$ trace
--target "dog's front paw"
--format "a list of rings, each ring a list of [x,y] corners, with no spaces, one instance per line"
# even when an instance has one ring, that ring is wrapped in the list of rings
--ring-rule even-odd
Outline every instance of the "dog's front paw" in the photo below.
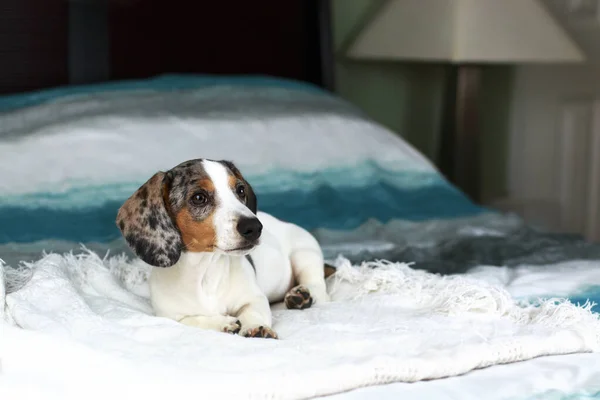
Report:
[[[240,332],[241,328],[241,322],[237,319],[233,317],[230,317],[229,321],[223,326],[222,331],[226,333],[234,334],[238,334]]]
[[[271,328],[264,326],[259,326],[257,327],[252,328],[245,330],[242,334],[242,336],[248,337],[267,338],[278,339],[278,335]]]
[[[288,309],[296,309],[300,310],[305,309],[311,307],[313,303],[313,299],[308,289],[302,285],[298,285],[290,290],[285,296],[284,300],[285,304]]]

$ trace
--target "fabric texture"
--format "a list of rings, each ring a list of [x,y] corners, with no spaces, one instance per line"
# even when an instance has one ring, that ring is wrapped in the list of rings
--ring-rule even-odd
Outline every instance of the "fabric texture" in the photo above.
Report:
[[[345,258],[336,260],[337,272],[327,283],[334,302],[302,311],[283,310],[280,305],[274,306],[274,327],[282,340],[247,339],[237,336],[185,327],[176,322],[151,316],[146,280],[149,266],[139,263],[127,263],[123,257],[101,259],[94,252],[79,256],[48,255],[30,267],[34,274],[21,289],[7,296],[7,308],[16,324],[61,348],[61,354],[41,384],[69,380],[86,382],[85,386],[51,384],[43,389],[61,399],[77,398],[85,393],[102,393],[107,399],[136,389],[136,395],[152,399],[196,393],[208,396],[297,399],[342,392],[359,387],[394,382],[412,382],[460,375],[474,369],[546,355],[596,351],[600,348],[600,322],[588,304],[579,307],[565,301],[550,300],[531,305],[519,304],[502,288],[471,277],[445,277],[414,270],[405,264],[376,263],[353,268]],[[54,350],[36,353],[8,340],[3,358],[6,386],[19,374],[11,368],[16,358],[26,357],[32,364],[46,365],[49,357],[57,357]],[[85,353],[85,368],[80,364]]]
[[[600,358],[598,349],[597,305],[587,300],[600,300],[600,246],[573,235],[553,234],[534,229],[515,216],[500,214],[473,204],[437,172],[428,160],[397,135],[375,123],[346,102],[315,87],[301,83],[263,77],[164,76],[148,80],[53,89],[30,94],[0,98],[0,257],[4,273],[0,273],[0,398],[13,400],[202,397],[303,398],[334,393],[333,398],[482,399],[576,398],[600,393]],[[336,279],[328,283],[335,302],[298,313],[274,307],[275,322],[282,341],[254,340],[195,330],[150,315],[146,265],[125,262],[131,254],[113,222],[120,204],[153,174],[186,160],[199,157],[234,160],[257,192],[259,209],[309,229],[321,243],[326,257],[340,266]],[[363,268],[348,266],[370,260]],[[561,353],[574,353],[557,357],[538,357]],[[502,391],[488,390],[501,384]],[[118,257],[98,258],[107,253]]]

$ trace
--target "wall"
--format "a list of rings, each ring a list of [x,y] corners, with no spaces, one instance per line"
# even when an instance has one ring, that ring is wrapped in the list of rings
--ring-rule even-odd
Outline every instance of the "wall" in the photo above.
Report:
[[[365,111],[369,116],[403,136],[427,155],[433,157],[436,145],[435,134],[439,128],[439,111],[444,69],[440,66],[422,64],[418,66],[402,63],[370,62],[357,62],[343,58],[343,52],[347,44],[351,41],[382,3],[382,0],[332,0],[334,49],[336,53],[336,87],[339,94]]]
[[[518,67],[515,72],[514,95],[509,155],[508,196],[513,204],[519,204],[525,214],[537,212],[540,223],[556,230],[582,234],[591,240],[600,241],[600,78],[600,16],[576,18],[568,13],[553,0],[543,0],[557,20],[580,46],[588,58],[587,62],[579,65],[558,65],[552,66],[534,65]]]
[[[336,84],[338,93],[344,98],[361,108],[372,118],[400,135],[435,162],[440,124],[440,112],[445,70],[444,66],[421,63],[358,62],[347,59],[343,56],[344,49],[378,9],[385,0],[332,0],[334,46],[336,53]],[[506,190],[506,165],[509,106],[512,75],[510,67],[485,67],[482,95],[482,164],[477,167],[482,169],[482,196],[484,200],[504,197]]]
[[[509,184],[509,195],[511,201],[532,209],[539,209],[542,204],[547,211],[545,215],[540,215],[541,222],[556,230],[585,234],[591,239],[600,241],[600,220],[598,196],[600,151],[597,146],[600,142],[600,83],[600,66],[581,65],[577,66],[522,66],[517,70],[515,78],[515,100],[513,104]]]

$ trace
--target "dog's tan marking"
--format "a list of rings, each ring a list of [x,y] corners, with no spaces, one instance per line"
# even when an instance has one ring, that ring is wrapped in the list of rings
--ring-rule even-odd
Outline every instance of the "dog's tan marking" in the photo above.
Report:
[[[232,169],[231,167],[231,171],[233,175],[230,175],[230,185],[234,186],[238,179],[243,181],[245,180],[240,171],[239,171],[234,165]],[[232,180],[233,178],[233,184],[232,182],[231,178]]]
[[[237,185],[238,179],[236,176],[230,174],[228,177],[228,183],[231,189],[234,191]]]
[[[197,252],[204,252],[214,250],[216,243],[216,231],[213,219],[214,212],[201,221],[195,221],[186,205],[175,217],[176,222],[180,232],[185,247],[188,251]],[[198,182],[198,186],[209,193],[215,192],[215,188],[213,182],[209,179],[203,179]]]
[[[186,206],[176,215],[175,219],[180,232],[185,247],[188,251],[197,252],[206,252],[214,250],[216,243],[216,231],[214,225],[212,213],[206,218],[201,221],[194,220]]]
[[[210,193],[214,193],[215,189],[214,183],[213,183],[211,179],[202,179],[197,182],[197,184],[198,186],[206,191]]]
[[[229,174],[229,184],[234,192],[235,194],[235,186],[239,180],[245,184],[246,194],[245,199],[245,203],[253,213],[257,212],[256,196],[250,184],[246,180],[236,166],[229,162],[226,162],[226,165],[233,175]]]

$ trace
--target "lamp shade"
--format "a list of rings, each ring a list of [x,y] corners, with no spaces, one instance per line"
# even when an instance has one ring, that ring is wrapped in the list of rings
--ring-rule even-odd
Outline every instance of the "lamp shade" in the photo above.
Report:
[[[538,0],[388,0],[349,47],[347,55],[351,58],[374,59],[439,61],[461,63],[518,63],[541,62],[581,62],[586,57],[561,26]]]

